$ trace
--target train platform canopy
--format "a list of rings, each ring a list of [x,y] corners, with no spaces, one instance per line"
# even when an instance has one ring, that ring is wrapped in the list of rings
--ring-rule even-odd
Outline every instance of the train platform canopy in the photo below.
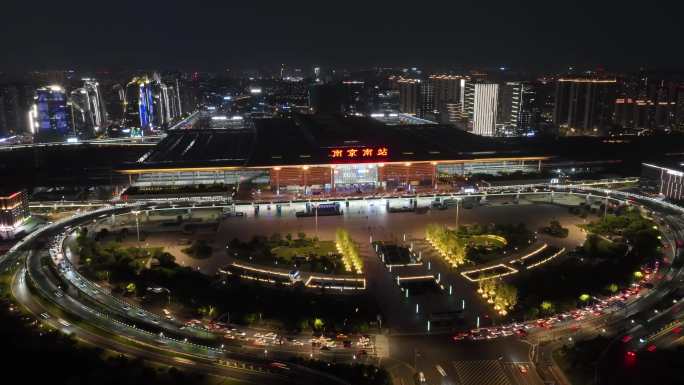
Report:
[[[154,170],[184,169],[259,168],[356,163],[435,162],[460,161],[470,161],[482,159],[543,159],[548,156],[544,152],[502,139],[478,136],[447,125],[388,125],[369,118],[320,115],[301,115],[291,119],[265,119],[255,120],[253,129],[206,129],[170,131],[153,149],[136,161],[121,165],[120,171],[133,173]]]

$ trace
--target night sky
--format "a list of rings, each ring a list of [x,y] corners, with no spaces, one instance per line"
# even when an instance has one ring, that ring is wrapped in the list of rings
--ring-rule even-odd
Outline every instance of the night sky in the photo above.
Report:
[[[176,68],[191,70],[220,70],[226,68],[274,66],[278,63],[305,66],[316,64],[354,67],[412,65],[441,69],[475,66],[504,66],[535,70],[554,70],[568,66],[600,66],[614,70],[631,70],[644,66],[650,69],[684,69],[683,24],[684,2],[675,0],[634,1],[594,0],[500,1],[496,0],[330,1],[267,1],[143,0],[135,1],[3,0],[0,13],[0,71],[71,68],[89,70],[101,69]]]

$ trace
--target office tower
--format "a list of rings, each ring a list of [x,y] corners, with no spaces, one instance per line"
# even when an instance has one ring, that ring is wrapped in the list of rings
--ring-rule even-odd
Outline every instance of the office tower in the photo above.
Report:
[[[174,121],[180,117],[181,111],[180,95],[177,88],[164,83],[156,72],[151,79],[147,76],[136,77],[125,87],[124,104],[124,124],[126,128],[130,128],[134,134],[155,131],[168,128]]]
[[[684,131],[684,86],[679,86],[676,93],[676,97],[675,120],[675,129],[679,131]]]
[[[479,82],[467,83],[465,96],[466,100],[466,111],[468,115],[468,130],[475,134],[485,136],[494,136],[496,132],[496,126],[499,91],[499,85],[494,83]]]
[[[125,87],[118,83],[114,83],[101,87],[101,91],[105,105],[105,109],[107,113],[108,120],[113,124],[118,125],[122,125],[124,120],[126,103],[125,94]]]
[[[616,98],[616,79],[592,78],[561,78],[557,80],[554,113],[554,124],[560,128],[565,134],[576,135],[584,135],[589,134],[594,135],[603,134],[610,127],[613,120],[614,107]]]
[[[440,122],[444,124],[449,124],[461,127],[467,124],[468,116],[464,111],[464,104],[460,102],[443,102],[443,108],[440,114]]]
[[[5,84],[0,86],[0,137],[5,136],[25,133],[29,131],[29,126],[28,115],[31,109],[34,91],[31,87],[23,84]]]
[[[421,115],[422,100],[421,85],[421,79],[407,79],[401,78],[396,81],[399,91],[399,108],[402,113],[419,116]]]
[[[124,126],[128,129],[130,129],[132,134],[136,135],[140,135],[145,131],[149,131],[152,127],[152,115],[154,106],[152,98],[151,81],[146,76],[133,78],[125,87],[124,114]]]
[[[71,92],[70,100],[74,113],[74,123],[80,127],[75,127],[80,132],[85,132],[89,134],[96,134],[100,132],[104,126],[107,119],[103,100],[100,92],[99,83],[91,79],[83,79],[83,86]]]
[[[631,79],[625,79],[619,84],[619,88],[616,94],[615,106],[613,118],[614,125],[626,131],[632,130],[636,128],[636,121],[637,113],[636,105],[640,88],[639,82]]]
[[[66,91],[60,86],[54,85],[40,88],[35,91],[34,104],[29,116],[29,126],[30,132],[38,136],[40,140],[58,140],[69,134],[73,134],[72,119],[71,109],[67,102]]]
[[[428,78],[428,82],[433,85],[434,95],[434,108],[440,112],[443,112],[446,103],[459,103],[463,106],[465,95],[465,85],[467,78],[462,76],[441,74],[443,75],[432,75]]]
[[[665,81],[661,81],[655,92],[656,97],[655,102],[653,128],[660,130],[666,130],[670,129],[674,126],[676,106],[676,88],[671,84],[665,83]]]
[[[539,106],[539,101],[536,87],[530,83],[521,83],[521,94],[520,113],[518,121],[518,127],[523,135],[528,134],[537,129],[540,122],[541,110]]]
[[[153,103],[154,101],[153,127],[161,129],[167,129],[172,122],[179,116],[177,113],[177,104],[175,101],[175,89],[163,83],[160,79],[156,79],[153,83]]]
[[[421,98],[418,116],[423,117],[430,119],[434,119],[436,114],[439,112],[436,110],[435,99],[434,86],[432,82],[426,81],[428,82],[421,82],[420,89]]]
[[[499,86],[499,91],[497,111],[497,124],[501,135],[508,136],[517,136],[521,135],[521,121],[522,97],[523,85],[519,82],[505,82]]]

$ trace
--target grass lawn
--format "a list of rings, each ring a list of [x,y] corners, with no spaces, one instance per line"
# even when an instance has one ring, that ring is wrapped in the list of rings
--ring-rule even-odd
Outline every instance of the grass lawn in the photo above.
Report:
[[[287,260],[289,263],[295,256],[307,256],[311,255],[322,256],[326,256],[332,253],[337,254],[336,244],[332,241],[318,241],[311,245],[312,242],[305,242],[306,244],[302,245],[301,242],[294,241],[292,246],[278,246],[271,249],[271,253],[275,256]]]
[[[337,249],[334,241],[324,241],[307,237],[301,232],[295,240],[289,234],[284,239],[279,234],[275,234],[269,238],[263,237],[254,237],[247,243],[234,238],[229,244],[227,251],[230,256],[253,263],[284,268],[295,268],[305,271],[339,274],[344,272],[344,267],[341,256]]]

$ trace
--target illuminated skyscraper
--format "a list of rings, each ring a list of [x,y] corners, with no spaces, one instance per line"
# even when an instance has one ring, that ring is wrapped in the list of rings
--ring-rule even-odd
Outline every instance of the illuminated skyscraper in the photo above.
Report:
[[[100,93],[99,83],[91,79],[83,79],[83,86],[72,91],[70,99],[74,112],[78,118],[73,119],[81,129],[94,133],[98,133],[106,123],[107,117],[102,97]]]
[[[557,84],[554,111],[554,124],[568,134],[601,134],[609,127],[613,120],[616,96],[616,79],[586,78],[562,78],[557,80]]]
[[[47,138],[54,139],[73,133],[70,107],[67,103],[66,91],[60,86],[55,85],[36,89],[33,108],[28,112],[29,116],[29,129],[31,133]]]
[[[145,77],[136,77],[126,86],[125,91],[124,125],[134,132],[148,132],[153,130],[153,123],[154,105],[151,82],[149,78]]]
[[[400,106],[399,110],[404,113],[419,116],[421,115],[422,104],[421,79],[400,79],[396,82],[399,89],[399,100]]]
[[[499,85],[494,83],[478,82],[473,83],[467,83],[465,97],[466,111],[468,115],[468,130],[475,134],[486,136],[495,136],[496,130],[497,113],[499,93]]]
[[[523,85],[519,82],[506,82],[499,85],[499,89],[497,113],[497,130],[499,135],[506,136],[518,136],[522,133],[520,131],[521,121],[522,99]]]
[[[124,110],[124,125],[129,128],[134,132],[151,132],[168,128],[181,114],[181,107],[178,83],[174,86],[169,86],[162,81],[158,74],[155,73],[151,80],[148,76],[136,77],[125,87]]]
[[[453,104],[458,103],[464,109],[463,105],[465,97],[465,86],[467,79],[466,77],[455,75],[441,74],[443,75],[433,75],[429,76],[428,81],[432,85],[434,94],[434,109],[440,113],[444,113],[446,108],[445,103]]]

